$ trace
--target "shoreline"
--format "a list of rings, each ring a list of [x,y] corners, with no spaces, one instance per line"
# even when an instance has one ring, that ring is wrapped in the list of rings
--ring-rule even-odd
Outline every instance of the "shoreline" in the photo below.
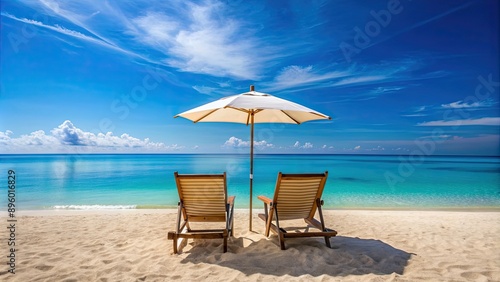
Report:
[[[16,211],[16,217],[27,216],[40,216],[63,215],[86,215],[95,214],[99,215],[114,214],[164,214],[177,213],[177,208],[135,208],[113,209],[44,209],[20,210]],[[346,211],[361,212],[365,211],[382,212],[430,212],[481,213],[500,213],[500,207],[448,208],[358,208],[323,208],[324,212]],[[241,208],[235,208],[235,214],[249,214],[249,209]],[[254,208],[251,213],[254,215],[263,212],[263,209]],[[0,218],[7,218],[8,216],[6,211],[0,212]]]

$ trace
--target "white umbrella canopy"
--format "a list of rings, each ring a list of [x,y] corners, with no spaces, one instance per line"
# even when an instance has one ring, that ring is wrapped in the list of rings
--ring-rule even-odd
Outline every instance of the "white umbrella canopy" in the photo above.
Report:
[[[293,102],[273,96],[268,94],[255,91],[252,84],[249,92],[242,93],[237,95],[225,97],[179,114],[174,117],[182,117],[190,120],[195,123],[200,122],[225,122],[242,123],[251,126],[250,161],[250,211],[249,230],[252,230],[252,199],[253,177],[253,157],[254,123],[277,123],[300,124],[308,121],[326,119],[331,119],[331,117]]]
[[[331,119],[326,115],[313,110],[293,102],[282,99],[268,94],[254,91],[251,87],[251,91],[237,95],[226,97],[220,99],[182,113],[175,116],[176,117],[180,116],[196,122],[229,122],[251,124],[251,114],[254,113],[254,123],[279,123],[300,124],[307,121],[323,119]]]

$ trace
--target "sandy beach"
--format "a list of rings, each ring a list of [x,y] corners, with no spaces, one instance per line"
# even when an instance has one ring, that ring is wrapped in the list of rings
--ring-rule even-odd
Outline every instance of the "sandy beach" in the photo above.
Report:
[[[0,251],[3,262],[0,271],[0,281],[167,281],[171,280],[194,281],[489,281],[500,281],[500,211],[390,211],[356,210],[327,210],[325,219],[327,226],[338,231],[338,236],[331,239],[333,249],[326,248],[323,238],[290,239],[286,241],[287,250],[281,251],[277,244],[277,238],[274,234],[268,239],[263,236],[264,224],[256,215],[261,210],[254,210],[254,232],[248,231],[248,211],[236,210],[235,237],[229,240],[227,253],[222,253],[222,240],[189,240],[178,255],[172,254],[172,241],[167,240],[167,232],[172,230],[175,223],[176,210],[123,210],[119,211],[35,211],[18,213],[15,231],[16,246],[15,259],[15,274],[8,273],[9,246],[5,243],[9,237],[9,229],[2,228],[1,236],[4,242]],[[8,228],[5,212],[0,220]],[[292,222],[290,226],[303,226],[302,222]]]

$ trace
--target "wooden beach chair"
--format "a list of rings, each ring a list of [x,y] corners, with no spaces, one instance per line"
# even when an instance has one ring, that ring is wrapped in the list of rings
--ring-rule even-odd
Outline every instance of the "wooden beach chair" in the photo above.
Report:
[[[323,219],[322,208],[323,202],[321,199],[328,173],[314,174],[283,174],[279,172],[274,195],[273,200],[262,195],[257,197],[264,202],[265,213],[258,216],[266,222],[266,227],[265,236],[268,237],[270,231],[278,235],[279,244],[282,250],[285,250],[285,246],[284,239],[296,237],[324,237],[327,247],[331,248],[329,238],[337,235],[337,231],[326,228]],[[304,219],[308,226],[306,232],[288,232],[284,229],[280,227],[280,222],[286,220],[295,220],[297,219]],[[309,227],[314,227],[320,231],[309,231]],[[319,215],[319,220],[314,218],[317,210]],[[274,218],[275,224],[273,223]]]
[[[228,236],[233,236],[233,222],[234,196],[227,197],[226,173],[213,175],[191,174],[178,174],[176,171],[174,174],[180,199],[178,205],[178,211],[175,231],[168,232],[168,239],[173,240],[173,249],[174,253],[178,252],[177,239],[187,239],[223,239],[223,251],[227,252],[227,242]],[[194,222],[225,222],[225,227],[217,229],[209,229],[197,230],[191,229],[190,223]]]

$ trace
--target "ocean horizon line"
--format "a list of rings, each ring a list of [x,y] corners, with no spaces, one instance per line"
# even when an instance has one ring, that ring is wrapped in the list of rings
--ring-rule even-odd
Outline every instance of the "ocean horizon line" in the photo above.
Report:
[[[158,155],[187,155],[191,156],[196,155],[219,155],[232,156],[236,155],[241,156],[249,156],[249,153],[153,153],[147,152],[149,153],[11,153],[0,153],[0,156],[24,156],[28,155],[31,156],[40,155],[55,156],[62,155],[60,156],[71,155],[100,155],[104,156],[107,155],[111,156],[128,155],[134,156],[137,155],[153,156]],[[316,156],[387,156],[393,157],[398,156],[415,156],[412,154],[367,154],[331,153],[255,153],[254,151],[254,156],[263,156],[267,155],[272,156],[284,156],[288,155],[293,156],[309,156],[307,155]],[[500,155],[485,155],[463,154],[460,155],[456,154],[433,154],[427,155],[423,154],[422,157],[477,157],[496,158],[500,158]]]

